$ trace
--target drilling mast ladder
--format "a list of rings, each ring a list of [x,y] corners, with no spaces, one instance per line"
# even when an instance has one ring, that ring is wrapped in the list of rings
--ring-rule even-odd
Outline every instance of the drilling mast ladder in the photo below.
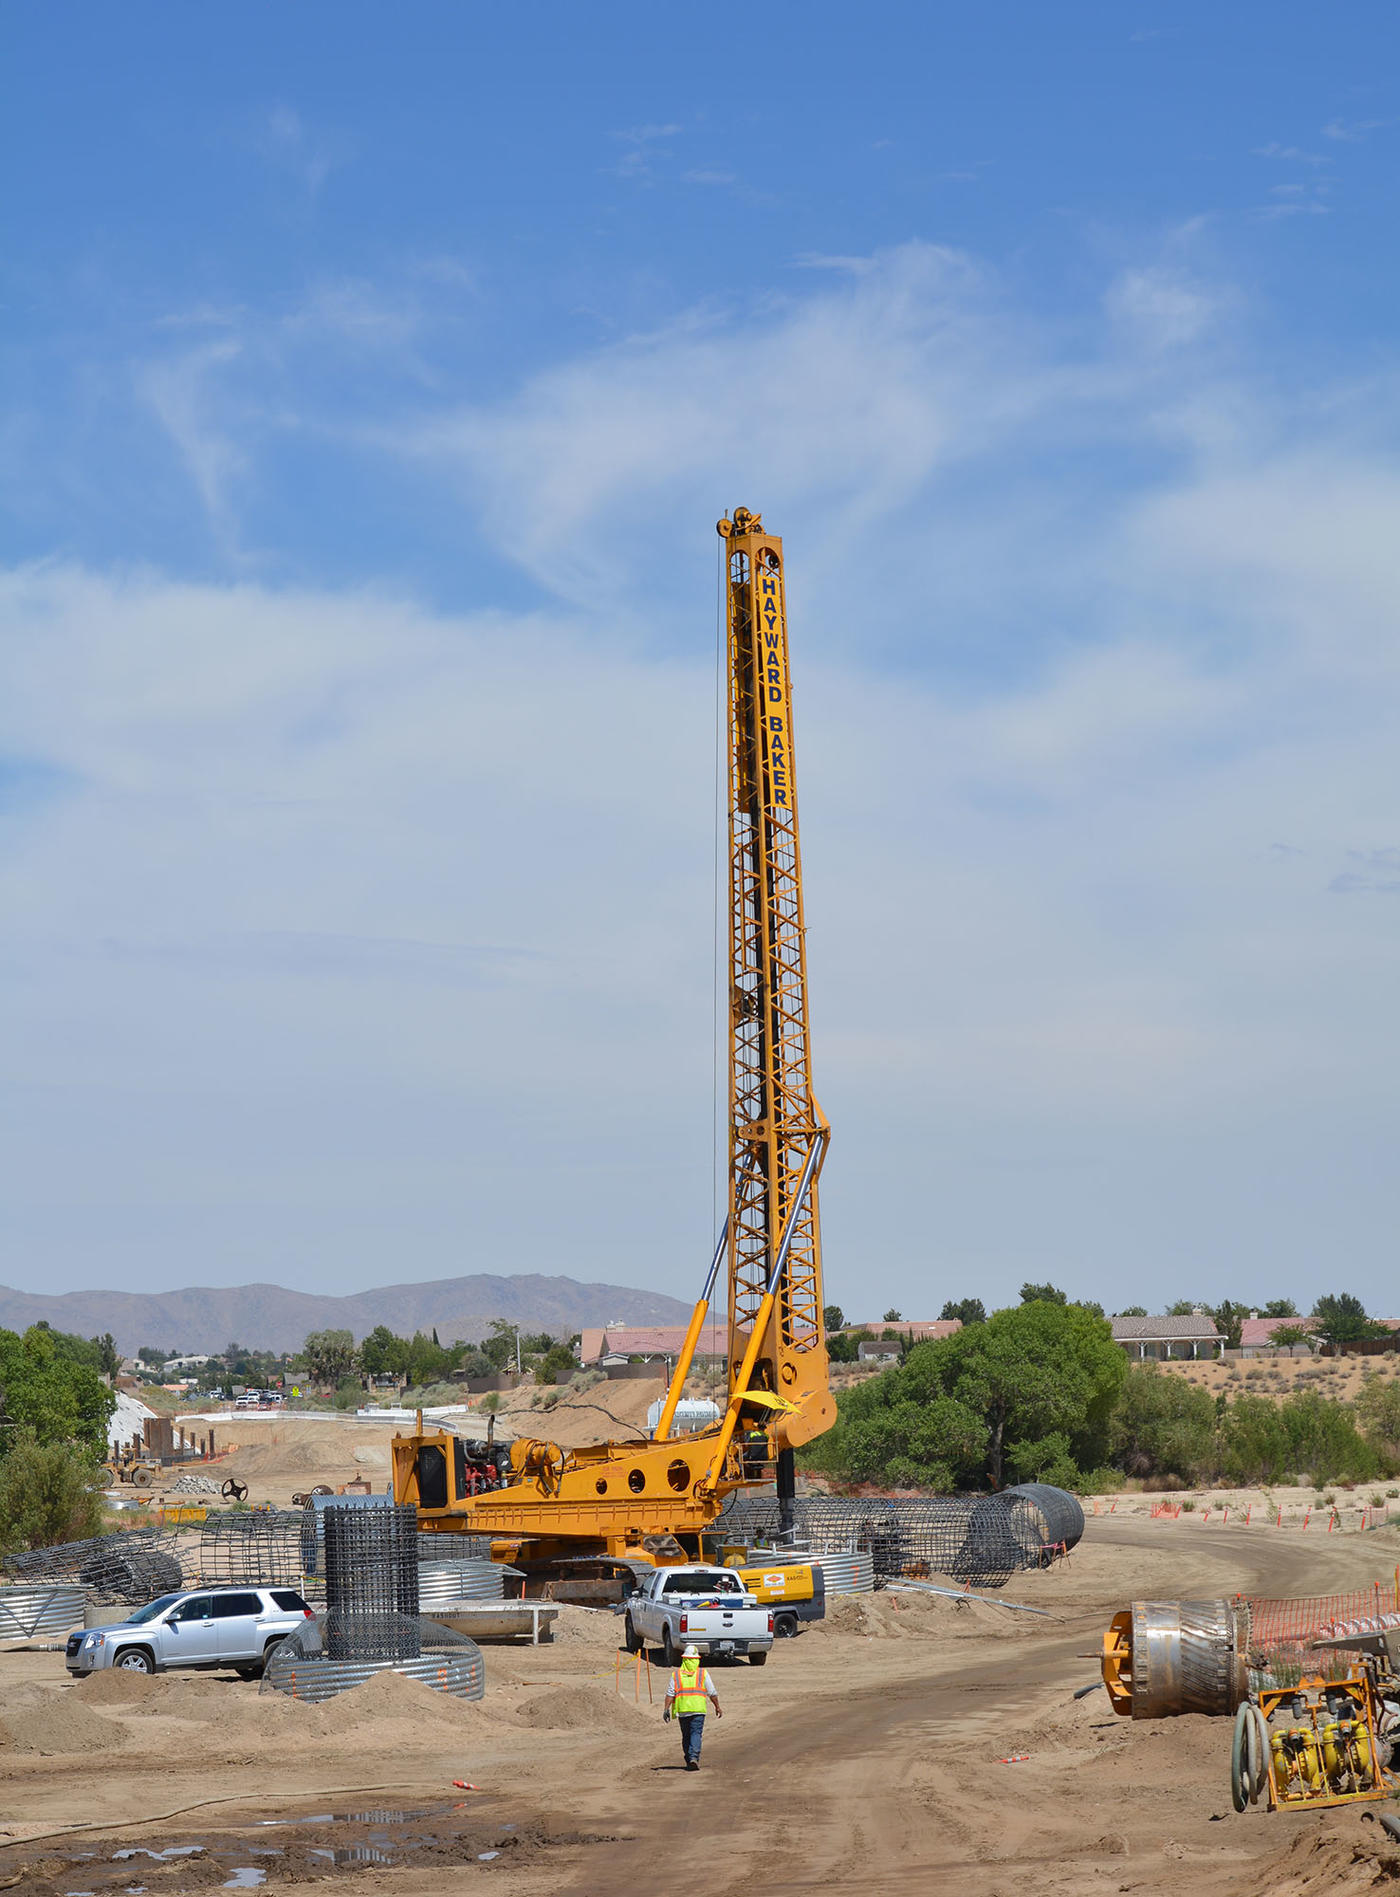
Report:
[[[513,1444],[511,1477],[502,1487],[475,1493],[461,1442],[450,1433],[419,1431],[394,1439],[394,1499],[415,1504],[424,1530],[492,1535],[497,1558],[538,1563],[593,1554],[644,1563],[693,1553],[730,1493],[776,1476],[780,1505],[793,1495],[793,1452],[835,1421],[824,1338],[818,1180],[830,1133],[811,1083],[806,960],[783,548],[756,515],[741,507],[717,524],[724,545],[728,666],[729,1046],[729,1205],[724,1227],[652,1440],[614,1441],[572,1451],[535,1439]],[[721,1421],[700,1432],[672,1440],[674,1413],[695,1356],[722,1265],[728,1294],[728,1401]]]

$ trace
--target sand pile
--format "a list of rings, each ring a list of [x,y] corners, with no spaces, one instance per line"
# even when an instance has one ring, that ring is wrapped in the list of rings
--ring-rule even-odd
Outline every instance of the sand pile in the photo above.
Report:
[[[498,1714],[488,1701],[465,1701],[400,1674],[389,1672],[374,1675],[364,1684],[316,1705],[304,1706],[278,1695],[264,1695],[259,1705],[272,1698],[294,1708],[300,1721],[299,1730],[311,1738],[365,1743],[381,1749],[460,1741],[480,1722],[490,1723]]]
[[[0,1721],[0,1751],[15,1751],[42,1755],[116,1753],[129,1743],[129,1728],[81,1703],[74,1693],[45,1694],[42,1698],[24,1707],[7,1707],[5,1718]]]
[[[872,1594],[828,1596],[825,1621],[810,1624],[810,1631],[842,1633],[880,1639],[963,1637],[994,1632],[1001,1637],[1019,1637],[1036,1627],[1051,1624],[968,1596],[952,1597],[919,1592],[882,1592]]]
[[[609,1440],[633,1438],[645,1432],[647,1409],[665,1390],[664,1381],[647,1379],[606,1381],[578,1391],[568,1386],[549,1410],[541,1404],[531,1407],[530,1398],[538,1393],[526,1386],[508,1396],[498,1413],[498,1427],[505,1426],[511,1436],[538,1437],[571,1449]],[[475,1433],[476,1417],[454,1419],[456,1428],[468,1435]],[[480,1417],[483,1434],[487,1417]]]
[[[660,1716],[657,1709],[664,1698],[664,1682],[654,1683],[658,1706],[634,1702],[632,1683],[624,1679],[624,1691],[617,1691],[612,1683],[578,1681],[555,1687],[536,1687],[519,1705],[516,1716],[521,1724],[536,1729],[567,1731],[589,1730],[619,1733],[636,1732],[641,1725],[653,1722]]]

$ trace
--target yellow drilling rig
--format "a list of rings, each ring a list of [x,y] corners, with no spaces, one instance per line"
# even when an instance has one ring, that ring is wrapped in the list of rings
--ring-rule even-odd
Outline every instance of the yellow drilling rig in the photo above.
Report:
[[[652,1438],[566,1449],[543,1439],[515,1441],[503,1484],[482,1489],[463,1440],[449,1432],[422,1430],[397,1437],[393,1447],[394,1499],[416,1506],[422,1530],[491,1536],[493,1556],[545,1576],[565,1561],[576,1575],[590,1556],[607,1572],[621,1565],[683,1559],[700,1553],[700,1541],[735,1488],[776,1480],[780,1502],[792,1501],[794,1449],[826,1431],[835,1419],[824,1339],[818,1184],[830,1131],[812,1090],[803,901],[782,540],[741,507],[718,523],[724,557],[728,663],[729,1057],[728,1213]],[[673,1439],[672,1425],[722,1268],[728,1291],[728,1398],[722,1419],[701,1431]]]

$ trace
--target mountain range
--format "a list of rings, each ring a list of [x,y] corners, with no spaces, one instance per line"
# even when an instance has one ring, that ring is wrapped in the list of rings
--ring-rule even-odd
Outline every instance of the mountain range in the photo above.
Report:
[[[232,1341],[250,1349],[295,1351],[313,1329],[350,1329],[358,1340],[381,1323],[400,1335],[436,1329],[442,1342],[481,1340],[496,1317],[513,1321],[529,1332],[549,1332],[564,1339],[588,1326],[612,1324],[672,1324],[688,1320],[691,1307],[670,1296],[606,1283],[582,1283],[563,1276],[481,1274],[422,1283],[391,1285],[342,1296],[310,1294],[271,1284],[189,1288],[160,1292],[95,1289],[48,1296],[0,1286],[0,1327],[20,1331],[37,1322],[86,1336],[111,1332],[120,1351],[128,1356],[144,1345],[186,1352],[216,1352]]]

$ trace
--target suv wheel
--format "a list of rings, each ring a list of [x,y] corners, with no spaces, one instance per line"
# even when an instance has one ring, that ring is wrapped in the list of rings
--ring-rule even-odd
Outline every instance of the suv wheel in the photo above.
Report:
[[[128,1648],[119,1653],[113,1664],[118,1669],[151,1674],[155,1669],[153,1659],[149,1651],[143,1648]]]

